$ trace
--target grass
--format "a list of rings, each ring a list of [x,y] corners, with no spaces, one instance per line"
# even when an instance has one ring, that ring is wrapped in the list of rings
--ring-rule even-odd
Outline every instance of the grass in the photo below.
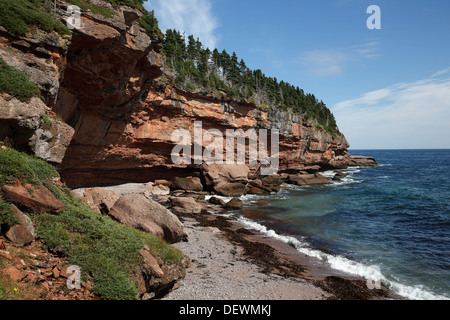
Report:
[[[112,18],[115,14],[116,13],[104,7],[93,4],[88,0],[65,0],[68,2],[79,7],[84,10],[89,10],[93,12],[94,14],[98,14],[102,15],[107,18]]]
[[[0,91],[5,92],[18,99],[22,101],[26,101],[35,96],[41,96],[40,91],[38,87],[34,83],[30,81],[26,75],[19,70],[14,67],[10,66],[0,57]]]
[[[120,224],[106,216],[102,216],[92,210],[81,201],[73,196],[69,190],[63,190],[49,183],[44,183],[65,206],[65,211],[61,215],[42,214],[37,217],[37,231],[39,236],[43,238],[49,249],[57,250],[67,256],[72,264],[78,265],[88,279],[92,279],[96,285],[92,289],[105,300],[130,300],[136,298],[138,291],[132,275],[137,273],[141,258],[139,251],[147,244],[154,257],[169,264],[181,262],[183,256],[181,252],[158,238]]]
[[[43,0],[0,0],[0,24],[10,32],[17,35],[25,35],[30,30],[30,26],[34,25],[48,32],[55,31],[63,35],[70,35],[69,29],[62,23],[54,19],[40,8],[46,2]]]
[[[3,225],[7,225],[11,227],[20,223],[18,217],[14,214],[12,209],[10,205],[7,203],[1,198],[0,199],[0,227]]]
[[[60,215],[44,214],[32,214],[38,236],[44,240],[45,245],[49,250],[66,256],[71,264],[80,266],[85,280],[93,280],[94,284],[93,291],[104,299],[109,300],[130,300],[136,298],[138,291],[134,276],[139,272],[139,266],[142,261],[139,251],[147,245],[150,249],[151,254],[161,263],[174,264],[180,263],[184,257],[182,253],[159,238],[123,225],[106,216],[101,216],[75,197],[68,188],[60,187],[50,182],[49,178],[58,176],[57,172],[51,165],[27,155],[11,149],[0,150],[0,185],[15,182],[16,178],[23,183],[29,183],[41,184],[48,188],[57,198],[65,204],[65,209]],[[9,205],[0,199],[0,221],[10,219],[11,209]]]
[[[13,149],[9,148],[4,150],[0,150],[0,186],[6,184],[11,184],[16,182],[17,178],[23,183],[30,183],[34,185],[41,185],[43,180],[59,176],[59,175],[55,168],[47,163],[41,160],[19,152]]]
[[[122,5],[127,6],[138,9],[139,10],[143,12],[147,11],[146,10],[143,6],[143,4],[144,0],[105,0],[110,3],[115,7],[122,6]]]

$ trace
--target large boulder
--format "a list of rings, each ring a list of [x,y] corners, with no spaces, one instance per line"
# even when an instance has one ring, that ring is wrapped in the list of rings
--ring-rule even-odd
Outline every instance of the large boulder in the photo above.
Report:
[[[84,190],[84,194],[83,201],[92,209],[100,214],[108,214],[116,202],[120,198],[120,194],[112,190],[108,190],[103,188],[93,188]]]
[[[279,186],[283,184],[284,182],[284,181],[280,175],[270,175],[272,176],[267,176],[262,179],[262,183],[265,185],[274,185]]]
[[[226,183],[215,187],[214,189],[219,195],[227,197],[239,197],[246,194],[247,190],[246,185],[245,185],[241,183]]]
[[[195,192],[202,192],[203,190],[203,186],[201,182],[200,178],[192,177],[184,178],[176,177],[172,179],[171,188],[173,190],[181,190]]]
[[[249,169],[247,165],[243,164],[225,164],[221,165],[217,164],[208,165],[204,164],[201,171],[201,178],[205,185],[209,189],[213,189],[214,187],[229,183],[248,183]]]
[[[265,188],[261,186],[261,187],[250,186],[247,193],[249,194],[258,195],[267,195],[271,193],[271,190],[269,191]]]
[[[63,160],[67,149],[69,146],[75,132],[73,128],[61,121],[53,119],[50,119],[46,122],[42,122],[41,127],[35,131],[29,142],[29,145],[35,156],[48,162],[60,164]]]
[[[159,237],[170,243],[174,243],[187,240],[187,235],[184,231],[183,225],[177,217],[177,216],[161,205],[142,194],[131,194],[120,197],[109,213],[110,216],[121,223],[126,225],[143,231]]]
[[[350,155],[348,165],[351,166],[371,167],[376,167],[379,165],[375,159],[376,158],[371,157],[361,156],[356,156]]]
[[[38,186],[38,187],[28,184],[23,186],[20,181],[16,181],[16,183],[12,185],[6,185],[1,188],[1,191],[5,199],[13,203],[22,208],[26,208],[27,211],[41,213],[45,212],[52,213],[61,213],[64,209],[64,205],[61,201],[57,200],[49,190],[43,186]]]
[[[203,208],[194,198],[190,197],[171,197],[172,205],[173,205],[172,210],[177,213],[188,214],[192,214],[197,215],[202,213]]]

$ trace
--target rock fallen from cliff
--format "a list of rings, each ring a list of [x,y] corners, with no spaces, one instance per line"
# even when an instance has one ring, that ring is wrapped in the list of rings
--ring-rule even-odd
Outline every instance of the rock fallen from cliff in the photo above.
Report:
[[[246,185],[245,185],[241,183],[226,183],[215,187],[214,189],[219,195],[227,197],[239,197],[245,194],[246,194],[247,190]]]
[[[219,198],[215,197],[211,197],[208,201],[210,203],[216,205],[223,206],[227,203],[225,201]]]
[[[264,189],[260,187],[250,186],[248,189],[247,193],[249,194],[256,195],[266,195],[270,194],[270,190],[269,192],[265,187]]]
[[[304,185],[323,185],[330,184],[330,182],[327,178],[322,175],[318,173],[314,174],[302,175],[289,175],[287,179],[287,183],[301,186]]]
[[[341,171],[337,171],[336,173],[335,171],[335,176],[339,177],[343,177],[347,176],[347,174]]]
[[[211,189],[217,186],[230,183],[247,183],[248,181],[249,169],[247,165],[243,164],[225,164],[221,165],[217,164],[209,165],[203,164],[201,172],[201,176],[202,180],[207,188]]]
[[[42,123],[40,128],[37,129],[29,141],[29,145],[35,156],[48,162],[59,164],[63,161],[66,151],[69,146],[75,132],[73,128],[63,122],[52,119],[47,121],[50,123]]]
[[[43,213],[45,212],[57,214],[62,212],[65,206],[61,201],[57,200],[49,190],[43,186],[38,186],[38,187],[28,184],[24,186],[18,181],[12,185],[6,185],[1,188],[1,192],[6,200],[16,205],[21,208],[25,208],[29,212]]]
[[[29,244],[34,241],[35,238],[24,225],[16,225],[12,227],[11,227],[5,235],[10,241],[22,246],[25,246]]]
[[[184,214],[192,214],[197,215],[202,213],[203,208],[194,198],[190,197],[171,197],[172,205],[173,205],[172,210],[174,212]]]
[[[279,186],[283,184],[284,182],[284,181],[280,175],[273,175],[265,177],[261,180],[264,185],[274,185]]]
[[[84,196],[82,199],[89,207],[100,214],[108,214],[114,205],[120,197],[120,194],[112,190],[108,190],[103,188],[92,188],[84,190]]]
[[[163,278],[164,277],[164,273],[161,269],[156,259],[151,255],[149,251],[142,249],[141,251],[140,249],[140,254],[144,261],[143,267],[145,271],[144,271],[147,275],[154,276],[159,278]]]
[[[375,159],[376,158],[371,157],[361,156],[350,156],[348,162],[349,166],[371,167],[375,167],[379,165]]]
[[[142,194],[131,194],[120,197],[109,213],[111,217],[123,224],[159,237],[170,243],[174,243],[187,240],[187,236],[184,230],[183,224],[180,221],[177,216],[161,205]]]
[[[12,205],[11,207],[14,214],[18,219],[20,223],[11,227],[5,234],[8,239],[13,242],[19,245],[24,246],[28,245],[35,240],[36,234],[33,223],[29,217],[18,209],[16,206]]]
[[[242,201],[237,198],[234,198],[227,203],[224,206],[225,209],[236,210],[242,209],[243,205]]]
[[[202,192],[203,190],[203,186],[201,182],[200,178],[192,177],[184,178],[176,177],[172,179],[170,188],[173,190],[182,190],[192,192]]]
[[[144,193],[147,197],[158,196],[165,196],[170,194],[170,189],[168,186],[162,185],[156,185],[158,186],[154,186],[145,191]]]

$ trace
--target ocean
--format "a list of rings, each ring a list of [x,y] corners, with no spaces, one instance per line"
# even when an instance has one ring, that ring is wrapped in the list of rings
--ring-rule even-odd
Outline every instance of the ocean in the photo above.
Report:
[[[351,150],[351,154],[375,157],[380,166],[373,168],[354,167],[342,171],[349,174],[340,181],[327,186],[290,186],[276,195],[264,196],[243,196],[245,209],[232,215],[248,227],[259,231],[267,236],[276,238],[294,245],[299,251],[327,262],[335,269],[364,277],[376,283],[381,283],[406,298],[418,300],[450,299],[450,150]],[[256,200],[266,200],[270,205],[255,206]],[[333,178],[334,171],[327,171],[323,174]]]

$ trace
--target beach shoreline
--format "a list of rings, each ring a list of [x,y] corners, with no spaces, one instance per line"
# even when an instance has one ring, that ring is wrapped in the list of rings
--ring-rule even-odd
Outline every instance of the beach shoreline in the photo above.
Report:
[[[174,245],[193,261],[186,271],[186,276],[173,291],[162,300],[381,300],[399,300],[404,299],[386,288],[370,290],[365,279],[333,269],[325,263],[315,258],[304,255],[288,244],[276,239],[266,237],[259,233],[246,228],[236,220],[209,212],[208,214],[180,217],[189,236],[189,241]]]

